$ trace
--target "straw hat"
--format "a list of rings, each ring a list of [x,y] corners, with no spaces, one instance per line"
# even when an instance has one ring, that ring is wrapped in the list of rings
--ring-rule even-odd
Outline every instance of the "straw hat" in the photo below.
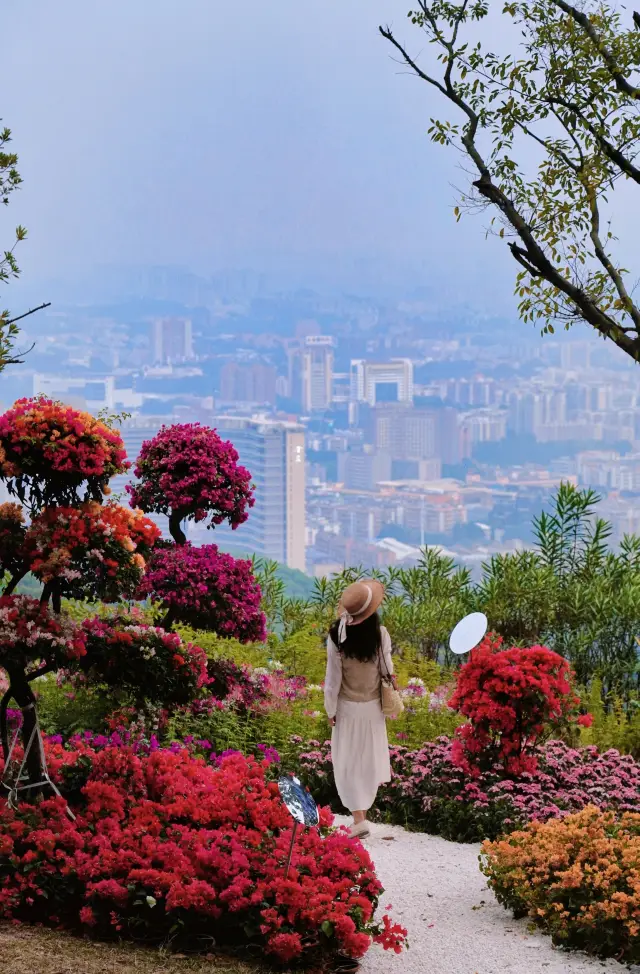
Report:
[[[361,623],[374,614],[382,603],[385,593],[383,585],[378,581],[370,579],[364,579],[348,586],[343,593],[338,608],[338,614],[340,619],[339,642],[343,642],[346,638],[346,627]]]

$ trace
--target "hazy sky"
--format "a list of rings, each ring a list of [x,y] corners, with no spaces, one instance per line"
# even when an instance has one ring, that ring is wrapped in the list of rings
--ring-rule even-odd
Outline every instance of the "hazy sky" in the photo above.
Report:
[[[457,226],[452,215],[456,185],[464,183],[454,152],[433,145],[425,133],[439,103],[427,86],[399,71],[376,27],[389,20],[403,28],[410,0],[113,0],[58,0],[5,0],[3,7],[3,98],[0,114],[13,131],[25,185],[2,216],[1,231],[6,235],[19,220],[29,228],[29,240],[19,251],[25,277],[32,281],[95,264],[118,262],[180,264],[205,273],[219,266],[264,266],[289,260],[348,262],[361,256],[403,267],[431,260],[433,276],[459,268],[468,280],[481,279],[510,293],[514,270],[504,245],[484,242],[484,217],[468,218]]]

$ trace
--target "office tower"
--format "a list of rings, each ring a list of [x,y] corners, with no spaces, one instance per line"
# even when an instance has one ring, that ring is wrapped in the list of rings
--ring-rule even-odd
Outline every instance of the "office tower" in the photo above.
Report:
[[[391,458],[388,453],[376,451],[369,446],[363,448],[351,450],[338,455],[338,480],[348,490],[374,491],[380,482],[389,481],[391,477]]]
[[[332,337],[320,335],[310,335],[305,338],[300,353],[300,369],[301,401],[304,412],[323,411],[331,407],[333,392],[334,341]]]
[[[364,360],[352,360],[350,370],[352,403],[367,403],[371,406],[387,402],[411,403],[413,399],[413,362],[409,359],[394,359],[388,362],[371,362]]]
[[[276,390],[277,371],[275,367],[259,363],[253,364],[241,364],[234,362],[229,362],[221,369],[220,388],[221,401],[226,402],[236,402],[266,404],[275,404]]]
[[[191,320],[182,318],[163,318],[154,320],[152,327],[152,346],[151,350],[153,363],[166,364],[183,361],[193,358],[193,347],[192,324]]]
[[[255,504],[249,514],[248,520],[234,531],[225,523],[213,531],[212,540],[242,551],[273,559],[292,568],[304,571],[306,566],[305,549],[306,515],[305,498],[305,457],[304,430],[299,425],[256,417],[250,419],[231,416],[221,416],[215,424],[221,437],[232,442],[239,454],[240,462],[250,471],[255,488]]]
[[[385,405],[377,405],[375,412],[375,443],[378,450],[387,453],[395,460],[427,460],[438,456],[438,411],[416,408],[407,404],[393,403]]]

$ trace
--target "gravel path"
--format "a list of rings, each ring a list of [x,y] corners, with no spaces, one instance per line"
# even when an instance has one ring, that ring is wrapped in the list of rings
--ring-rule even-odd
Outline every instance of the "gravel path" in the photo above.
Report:
[[[478,868],[479,845],[462,845],[424,834],[410,833],[400,828],[374,825],[370,837],[365,841],[385,890],[383,905],[393,904],[392,916],[409,929],[410,950],[399,956],[373,947],[362,963],[361,974],[508,974],[627,974],[630,968],[615,961],[601,962],[581,954],[554,951],[549,937],[541,933],[528,933],[526,921],[515,921],[495,900]]]

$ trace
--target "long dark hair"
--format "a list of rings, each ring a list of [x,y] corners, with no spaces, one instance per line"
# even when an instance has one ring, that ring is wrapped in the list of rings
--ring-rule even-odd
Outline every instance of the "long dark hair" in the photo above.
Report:
[[[340,620],[336,620],[330,628],[330,638],[341,654],[347,658],[355,659],[364,662],[372,661],[376,656],[381,646],[381,627],[379,615],[375,612],[361,623],[347,626],[347,638],[343,643],[339,643],[339,630]]]

